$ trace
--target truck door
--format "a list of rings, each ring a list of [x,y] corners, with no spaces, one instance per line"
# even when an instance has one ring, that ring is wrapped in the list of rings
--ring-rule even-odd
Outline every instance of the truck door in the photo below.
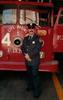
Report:
[[[60,8],[59,12],[58,13],[54,27],[53,36],[53,42],[54,52],[63,52],[63,8]]]

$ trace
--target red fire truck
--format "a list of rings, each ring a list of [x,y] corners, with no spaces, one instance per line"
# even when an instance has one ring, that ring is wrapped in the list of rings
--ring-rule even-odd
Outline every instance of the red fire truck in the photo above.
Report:
[[[21,47],[23,40],[24,36],[28,35],[27,34],[27,29],[26,24],[31,23],[36,23],[37,25],[37,30],[36,28],[37,34],[38,35],[39,35],[42,41],[42,47],[40,52],[40,56],[41,62],[40,61],[39,71],[55,72],[58,71],[58,63],[55,59],[54,61],[54,50],[58,51],[59,49],[60,48],[55,46],[57,41],[55,43],[55,34],[53,37],[53,5],[50,1],[50,3],[45,2],[47,3],[39,2],[28,2],[13,0],[15,1],[9,0],[10,1],[4,0],[0,0],[0,70],[7,70],[26,71],[25,61],[20,47]],[[62,38],[60,33],[58,30],[58,34],[57,39],[63,40],[62,39]],[[62,45],[60,42],[58,45]],[[56,23],[55,26],[56,28]],[[62,49],[61,47],[60,49]],[[55,30],[54,31],[55,33]]]

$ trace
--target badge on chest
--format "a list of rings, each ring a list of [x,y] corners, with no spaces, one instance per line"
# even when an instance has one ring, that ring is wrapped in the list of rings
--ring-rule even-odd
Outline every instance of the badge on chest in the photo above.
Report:
[[[32,41],[32,44],[35,44],[35,41]]]

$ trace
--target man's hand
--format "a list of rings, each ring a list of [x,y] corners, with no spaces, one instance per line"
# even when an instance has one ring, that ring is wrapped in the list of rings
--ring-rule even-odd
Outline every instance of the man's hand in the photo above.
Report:
[[[29,55],[27,54],[25,54],[25,58],[27,61],[31,61],[31,59]]]

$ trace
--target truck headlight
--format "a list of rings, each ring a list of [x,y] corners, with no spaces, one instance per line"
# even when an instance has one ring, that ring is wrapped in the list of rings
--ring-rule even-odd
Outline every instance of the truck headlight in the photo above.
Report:
[[[22,44],[22,39],[20,37],[16,37],[13,39],[13,43],[16,47],[20,47]]]

